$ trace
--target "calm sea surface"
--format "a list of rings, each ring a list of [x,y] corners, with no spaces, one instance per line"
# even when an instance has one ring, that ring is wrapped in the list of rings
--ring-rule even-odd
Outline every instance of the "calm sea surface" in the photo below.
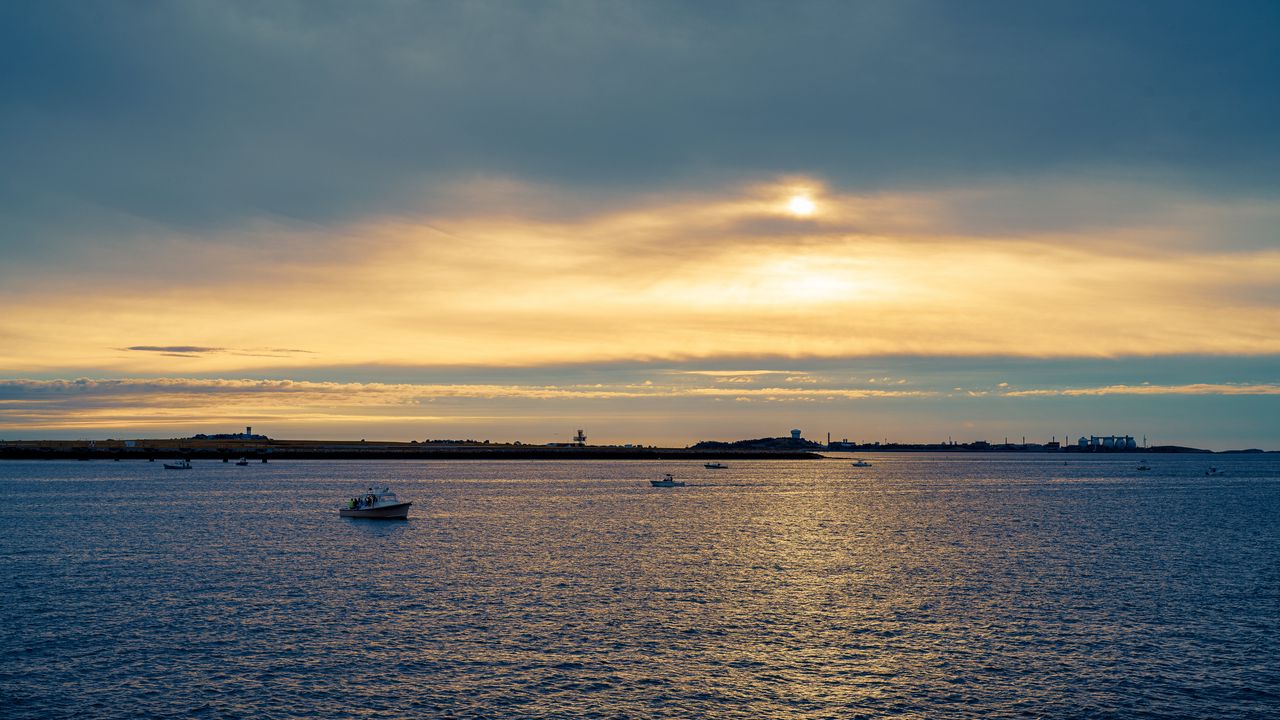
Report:
[[[207,461],[186,472],[163,470],[159,462],[0,462],[0,718],[298,717],[741,718],[1157,717],[1280,718],[1280,459],[1259,457],[866,455],[874,467],[855,469],[845,457],[820,461],[741,461],[715,472],[692,462],[288,462],[242,467]],[[368,483],[385,483],[415,505],[408,522],[339,519],[337,507]],[[670,470],[686,488],[651,489],[646,481]]]

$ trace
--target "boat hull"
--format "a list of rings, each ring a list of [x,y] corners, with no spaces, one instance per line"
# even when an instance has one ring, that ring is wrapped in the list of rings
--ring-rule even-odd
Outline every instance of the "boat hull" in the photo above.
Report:
[[[677,482],[659,481],[655,481],[651,480],[651,486],[656,487],[684,487],[685,483],[682,481]]]
[[[413,502],[406,502],[397,504],[374,508],[365,508],[361,509],[343,508],[339,511],[340,517],[375,519],[407,519],[408,511]]]

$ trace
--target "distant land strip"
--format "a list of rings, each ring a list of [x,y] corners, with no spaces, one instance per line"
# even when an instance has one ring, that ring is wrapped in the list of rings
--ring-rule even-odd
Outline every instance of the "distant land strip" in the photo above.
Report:
[[[0,460],[63,459],[81,460],[166,459],[261,460],[354,459],[443,460],[662,460],[822,459],[830,456],[821,453],[972,453],[1137,454],[1215,454],[1212,450],[1172,445],[1145,447],[1112,447],[1047,444],[990,444],[985,442],[924,444],[892,443],[855,444],[844,442],[823,444],[796,437],[764,438],[732,442],[704,441],[681,449],[642,445],[588,445],[582,442],[552,443],[544,445],[467,440],[389,441],[346,440],[299,440],[277,439],[248,433],[201,435],[185,438],[118,440],[0,440]],[[1216,454],[1254,454],[1264,450],[1223,450]]]
[[[822,459],[817,452],[786,450],[703,450],[678,448],[587,446],[554,446],[483,444],[448,445],[306,441],[280,441],[212,444],[186,440],[137,440],[130,447],[121,441],[17,441],[0,443],[0,460],[116,460],[209,459],[216,460],[245,458],[256,461],[332,459],[461,460],[613,460]]]

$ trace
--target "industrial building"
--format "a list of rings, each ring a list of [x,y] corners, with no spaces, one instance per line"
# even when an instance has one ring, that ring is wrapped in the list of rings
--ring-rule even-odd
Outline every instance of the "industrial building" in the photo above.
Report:
[[[1081,450],[1092,451],[1132,450],[1138,448],[1134,436],[1123,436],[1113,435],[1111,436],[1100,436],[1080,437],[1077,444]]]

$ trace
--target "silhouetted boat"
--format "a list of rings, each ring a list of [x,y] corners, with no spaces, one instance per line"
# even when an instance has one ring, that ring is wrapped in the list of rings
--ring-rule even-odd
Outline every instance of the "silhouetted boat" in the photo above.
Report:
[[[379,488],[369,487],[364,495],[350,499],[345,507],[340,509],[340,517],[376,519],[407,519],[408,510],[412,503],[399,501],[394,493],[390,492],[386,487]]]
[[[1148,471],[1152,469],[1151,467],[1145,464],[1143,464],[1135,468],[1139,471]]]
[[[705,469],[727,469],[727,466],[717,462],[703,464]]]
[[[656,487],[682,487],[686,485],[683,481],[675,481],[673,477],[670,473],[667,473],[662,480],[650,480],[651,486]]]
[[[243,457],[235,463],[238,466],[245,466],[249,465],[248,459]]]
[[[872,465],[864,460],[859,460],[850,464],[854,467],[871,467]]]
[[[164,469],[183,470],[190,470],[193,466],[189,460],[184,459],[174,463],[164,463]]]

